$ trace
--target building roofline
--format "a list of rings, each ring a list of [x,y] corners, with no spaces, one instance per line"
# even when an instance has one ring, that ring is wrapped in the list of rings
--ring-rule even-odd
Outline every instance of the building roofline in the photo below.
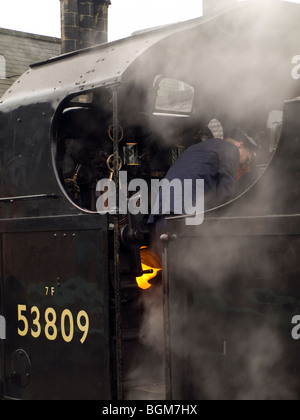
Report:
[[[61,43],[61,39],[59,38],[49,36],[41,35],[25,32],[13,30],[12,29],[0,28],[0,34],[5,35],[20,37],[25,38],[33,39],[42,41],[46,41],[56,43]]]

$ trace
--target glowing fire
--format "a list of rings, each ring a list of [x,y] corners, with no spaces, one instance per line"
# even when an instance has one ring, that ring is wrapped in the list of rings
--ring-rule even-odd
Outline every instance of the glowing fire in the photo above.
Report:
[[[161,264],[159,258],[152,252],[147,249],[147,247],[142,247],[141,250],[141,259],[142,267],[143,271],[148,271],[152,269],[153,273],[147,273],[140,277],[137,277],[136,280],[138,285],[141,289],[145,290],[149,289],[152,285],[148,282],[157,276],[158,272],[162,270],[160,267]]]
[[[143,276],[135,278],[138,284],[139,287],[144,290],[148,289],[152,286],[151,285],[149,282],[150,280],[154,278],[161,269],[156,269],[152,267],[150,267],[142,263],[142,267],[143,271],[149,270],[153,270],[153,273],[145,274]]]

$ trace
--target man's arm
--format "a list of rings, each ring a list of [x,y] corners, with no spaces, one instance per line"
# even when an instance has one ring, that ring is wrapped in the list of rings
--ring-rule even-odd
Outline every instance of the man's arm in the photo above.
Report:
[[[236,146],[226,143],[226,144],[220,156],[219,173],[217,183],[217,204],[220,205],[231,200],[235,196],[237,180],[236,181],[237,172],[240,162],[240,157],[238,148]]]

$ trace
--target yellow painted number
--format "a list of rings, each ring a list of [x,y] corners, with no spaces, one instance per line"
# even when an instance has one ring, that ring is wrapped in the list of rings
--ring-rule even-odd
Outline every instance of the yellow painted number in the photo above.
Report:
[[[36,329],[35,331],[32,327],[31,330],[31,334],[34,338],[38,338],[40,336],[41,332],[41,326],[39,321],[40,319],[40,313],[39,309],[35,306],[31,308],[31,314],[35,314],[37,316],[33,320],[32,322],[35,327],[36,325]]]
[[[45,336],[49,341],[53,341],[57,339],[59,330],[57,326],[57,314],[54,308],[46,308],[44,316],[44,324],[41,320],[41,314],[39,309],[34,305],[30,310],[32,322],[30,332],[32,337],[38,339],[42,333],[42,326],[45,324],[44,332]],[[62,338],[66,343],[72,342],[74,338],[75,328],[74,318],[70,310],[66,309],[61,313],[60,323],[60,330]],[[88,314],[83,310],[78,313],[76,320],[77,329],[83,333],[80,342],[83,344],[86,340],[88,335],[90,323]],[[18,322],[21,323],[18,329],[18,334],[23,337],[27,335],[29,331],[29,322],[26,315],[27,309],[26,305],[18,305]]]
[[[57,338],[57,333],[56,320],[57,318],[55,310],[52,308],[48,308],[45,313],[45,319],[46,323],[45,328],[45,335],[48,340],[53,341]]]
[[[86,312],[84,311],[80,311],[77,317],[77,325],[80,331],[84,333],[80,341],[81,341],[82,345],[86,339],[89,329],[89,318]],[[84,323],[81,322],[81,319],[84,318]]]
[[[61,333],[64,340],[65,341],[68,343],[72,341],[74,334],[74,322],[72,314],[69,310],[64,310],[61,317]],[[68,318],[69,326],[69,333],[67,336],[66,329],[66,318]]]
[[[23,330],[22,331],[19,327],[18,330],[18,334],[21,336],[26,336],[28,332],[29,327],[28,322],[26,316],[21,313],[26,312],[26,306],[24,305],[18,305],[18,321],[19,321],[23,322],[24,326]]]

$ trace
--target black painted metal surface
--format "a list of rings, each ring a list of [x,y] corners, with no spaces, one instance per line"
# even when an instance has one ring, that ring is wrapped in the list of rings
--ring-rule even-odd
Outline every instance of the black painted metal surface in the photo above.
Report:
[[[277,2],[261,10],[259,3],[254,6],[244,4],[220,14],[134,35],[128,39],[63,56],[32,66],[0,100],[0,237],[1,313],[7,320],[7,339],[0,342],[0,396],[24,399],[109,399],[123,396],[126,369],[135,361],[141,318],[139,303],[140,294],[134,282],[129,252],[118,244],[119,228],[127,222],[116,217],[112,220],[95,212],[95,194],[87,206],[81,205],[68,193],[62,168],[65,149],[75,139],[114,155],[115,166],[122,148],[116,144],[118,122],[122,125],[129,142],[135,135],[137,144],[147,150],[147,141],[155,139],[162,154],[162,167],[149,172],[147,180],[170,165],[172,150],[177,144],[174,127],[182,132],[206,124],[213,118],[233,124],[242,124],[255,133],[265,130],[270,110],[283,110],[283,103],[300,95],[297,65],[300,13],[299,5]],[[298,379],[285,374],[297,367],[296,358],[297,342],[291,342],[289,327],[291,315],[298,311],[297,260],[299,253],[299,101],[286,104],[282,136],[275,153],[267,155],[260,179],[232,203],[207,213],[203,226],[183,229],[184,221],[169,221],[169,230],[178,236],[178,241],[170,244],[163,268],[169,282],[164,299],[169,299],[170,321],[166,330],[171,366],[167,366],[168,395],[177,398],[225,398],[255,395],[266,397],[298,397]],[[188,83],[195,88],[192,113],[181,115],[154,112],[157,89],[155,82],[160,75]],[[264,353],[258,368],[276,385],[276,390],[262,382],[254,383],[254,394],[247,394],[245,388],[251,372],[245,368],[246,362],[253,363]],[[114,123],[113,144],[107,135],[108,127]],[[182,314],[182,322],[174,322],[173,315]],[[279,368],[283,375],[275,378],[269,371],[276,372]],[[167,132],[171,132],[171,142],[165,142]],[[275,358],[269,363],[269,356],[273,348]],[[133,174],[142,177],[142,170]],[[89,191],[96,191],[92,182]]]

